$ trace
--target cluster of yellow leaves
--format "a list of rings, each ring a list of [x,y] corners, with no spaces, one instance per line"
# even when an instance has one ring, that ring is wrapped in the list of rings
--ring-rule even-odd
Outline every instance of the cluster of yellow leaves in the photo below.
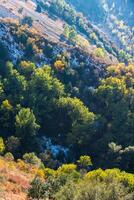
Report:
[[[0,153],[4,153],[3,152],[5,149],[5,145],[3,140],[0,136]]]
[[[126,84],[128,88],[132,87],[133,89],[134,85],[134,64],[132,63],[131,63],[127,66],[126,66],[122,63],[117,64],[119,65],[114,65],[110,66],[107,68],[108,74],[108,76],[111,76],[115,78],[116,76],[119,79],[123,80]]]
[[[45,179],[45,171],[42,169],[37,169],[36,174],[36,176],[42,179]]]
[[[131,63],[127,66],[126,66],[122,63],[117,64],[119,65],[113,65],[108,67],[107,70],[110,75],[115,76],[119,76],[122,77],[120,76],[130,77],[134,78],[134,64],[131,64]]]
[[[77,165],[73,164],[63,164],[62,166],[58,168],[57,173],[58,175],[64,173],[72,173],[75,169],[76,171]]]
[[[55,61],[54,65],[55,69],[60,70],[64,70],[65,66],[65,64],[60,60],[56,60],[58,61]]]
[[[1,108],[5,109],[10,110],[12,109],[12,105],[10,104],[9,99],[8,101],[7,99],[3,101],[1,107]]]
[[[93,53],[94,55],[100,58],[104,58],[105,54],[104,50],[101,48],[96,48]]]
[[[38,168],[34,165],[25,163],[23,160],[19,159],[17,161],[17,168],[18,168],[23,171],[27,173],[35,174],[36,175]]]
[[[52,169],[48,168],[44,168],[43,170],[45,175],[45,177],[54,176],[52,177],[56,176],[56,171]]]
[[[17,165],[19,169],[23,171],[27,171],[28,170],[27,165],[23,160],[19,159],[17,161]]]
[[[92,180],[90,181],[96,180],[109,182],[114,179],[128,186],[133,189],[134,189],[134,174],[126,173],[127,172],[122,172],[118,169],[108,169],[106,170],[99,169],[89,172],[85,175],[85,179]]]
[[[20,66],[22,68],[29,68],[30,62],[28,61],[21,61]]]
[[[8,161],[6,160],[2,157],[0,157],[0,172],[10,170],[8,169],[12,170],[16,169],[16,163],[13,161]]]

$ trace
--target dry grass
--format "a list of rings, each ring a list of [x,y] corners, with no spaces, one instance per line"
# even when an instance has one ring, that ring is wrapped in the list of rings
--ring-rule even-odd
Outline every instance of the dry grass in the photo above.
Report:
[[[27,191],[29,187],[29,184],[34,177],[35,175],[35,171],[38,169],[34,170],[30,170],[31,166],[27,165],[23,168],[20,169],[20,167],[17,162],[11,161],[6,161],[4,158],[0,157],[0,200],[26,200],[27,198]],[[29,171],[28,169],[29,167]]]

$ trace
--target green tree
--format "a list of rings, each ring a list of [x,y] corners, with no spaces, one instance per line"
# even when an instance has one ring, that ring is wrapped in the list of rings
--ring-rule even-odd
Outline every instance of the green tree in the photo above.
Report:
[[[14,136],[11,136],[7,138],[6,145],[6,151],[9,152],[13,153],[15,156],[16,152],[18,152],[18,148],[20,147],[20,144],[21,146],[19,138]]]
[[[26,152],[37,151],[39,146],[38,146],[37,142],[37,138],[36,137],[38,133],[38,131],[40,127],[37,123],[36,121],[35,114],[34,116],[33,111],[28,108],[22,108],[18,113],[16,116],[15,126],[16,132],[15,131],[16,136],[20,139],[21,145],[21,152],[23,155]]]
[[[32,164],[38,166],[41,164],[41,160],[36,156],[34,152],[30,153],[27,153],[23,155],[23,158],[26,163]]]
[[[0,107],[0,120],[1,136],[3,136],[4,137],[8,135],[8,134],[12,134],[12,133],[14,129],[14,112],[15,112],[13,108],[13,107],[9,101],[10,100],[4,99],[6,100],[2,101],[2,103]],[[5,134],[6,131],[6,135]]]
[[[3,80],[4,91],[8,100],[9,100],[12,105],[16,105],[18,103],[19,105],[22,101],[24,97],[24,94],[26,90],[26,81],[24,76],[20,75],[18,71],[12,67],[14,66],[9,62],[6,64],[6,69],[5,78]]]
[[[39,69],[36,69],[35,73],[32,76],[28,86],[27,96],[28,100],[29,108],[30,106],[33,110],[42,128],[42,130],[50,133],[50,127],[53,125],[49,123],[51,120],[55,120],[53,117],[56,103],[57,99],[66,94],[64,92],[64,87],[63,85],[57,78],[53,77],[50,67],[48,67],[46,66]]]
[[[92,166],[92,164],[91,157],[89,156],[83,155],[85,156],[80,156],[79,160],[77,161],[78,165],[82,168],[86,168],[90,166]]]
[[[69,34],[70,30],[68,25],[66,24],[64,28],[64,30],[63,35],[68,39],[69,38]]]
[[[67,97],[68,98],[60,98],[57,104],[58,105],[57,110],[58,116],[59,116],[57,120],[56,120],[58,125],[59,125],[57,134],[59,138],[60,141],[63,141],[69,145],[75,143],[73,142],[77,140],[77,136],[76,136],[73,131],[78,125],[82,125],[81,126],[90,121],[94,120],[94,114],[90,112],[89,111],[79,99]],[[62,135],[58,135],[58,132],[62,133],[60,134]],[[68,142],[67,140],[68,138]]]
[[[76,29],[77,28],[73,27],[70,29],[69,35],[69,39],[70,41],[75,43],[77,40],[77,34]]]
[[[42,182],[43,181],[38,178],[36,178],[31,182],[31,186],[28,191],[28,197],[32,198],[33,199],[37,199],[38,200],[46,198],[47,195],[45,194],[47,193],[45,184]]]
[[[16,135],[21,138],[25,138],[29,137],[36,136],[39,128],[40,126],[37,124],[36,119],[33,113],[33,111],[28,108],[22,108],[16,116],[16,120],[15,124],[16,128]]]
[[[104,50],[101,48],[96,48],[94,51],[94,55],[100,58],[104,58],[105,54]]]

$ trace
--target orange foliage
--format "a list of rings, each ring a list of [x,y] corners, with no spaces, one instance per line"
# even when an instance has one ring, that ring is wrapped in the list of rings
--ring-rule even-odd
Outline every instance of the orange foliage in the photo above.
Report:
[[[36,177],[37,176],[42,179],[46,178],[45,177],[45,174],[43,169],[38,169],[36,173]]]
[[[65,66],[63,62],[61,60],[57,60],[54,64],[54,67],[58,70],[64,70]]]

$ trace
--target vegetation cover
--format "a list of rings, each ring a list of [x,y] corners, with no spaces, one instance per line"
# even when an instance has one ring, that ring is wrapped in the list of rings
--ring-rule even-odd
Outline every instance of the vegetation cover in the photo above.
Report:
[[[47,9],[48,13],[59,17],[66,22],[62,38],[65,43],[56,44],[36,32],[32,26],[33,22],[31,18],[27,16],[18,23],[9,20],[0,22],[1,32],[7,31],[9,37],[3,35],[3,40],[0,41],[0,156],[0,198],[19,199],[22,195],[23,199],[68,200],[134,200],[134,194],[134,104],[134,67],[132,55],[128,56],[128,51],[120,50],[102,37],[96,29],[90,25],[86,19],[82,21],[84,18],[72,9],[68,5],[65,1],[37,1],[37,12],[41,13],[43,9]],[[80,38],[78,32],[85,32],[90,42],[96,46],[91,53],[87,53],[84,48],[79,42]],[[119,62],[107,62],[109,55],[115,57]],[[14,47],[15,56],[11,52],[12,49],[10,43],[11,40]],[[12,193],[13,197],[7,197],[8,193]],[[20,57],[16,56],[20,51]],[[101,46],[99,41],[102,41]]]

